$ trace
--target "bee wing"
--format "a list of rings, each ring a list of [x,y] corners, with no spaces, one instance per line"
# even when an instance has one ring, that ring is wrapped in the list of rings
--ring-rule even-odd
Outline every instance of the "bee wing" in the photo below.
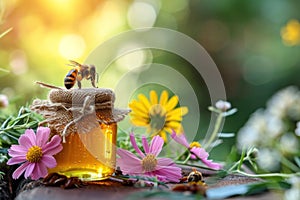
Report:
[[[83,66],[79,63],[75,61],[71,60],[68,61],[71,62],[67,64],[68,66],[77,67],[75,66],[81,67]]]

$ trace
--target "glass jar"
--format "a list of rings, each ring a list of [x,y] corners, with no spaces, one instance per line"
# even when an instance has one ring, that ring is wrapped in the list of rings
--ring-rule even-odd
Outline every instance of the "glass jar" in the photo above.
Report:
[[[73,89],[69,90],[63,89],[54,89],[49,92],[49,100],[35,100],[31,106],[32,110],[44,116],[45,120],[41,123],[47,123],[50,128],[53,135],[56,134],[61,135],[62,139],[63,150],[54,156],[57,163],[56,167],[48,170],[49,173],[57,173],[65,175],[68,177],[77,177],[83,180],[88,181],[102,180],[109,177],[114,173],[116,161],[116,152],[117,122],[121,121],[128,113],[130,110],[122,109],[115,109],[114,104],[115,96],[111,90],[102,88],[86,88],[82,89]]]
[[[116,160],[116,147],[117,125],[116,123],[106,124],[100,123],[99,126],[91,130],[90,132],[82,134],[78,133],[73,133],[69,134],[66,138],[66,142],[62,143],[63,149],[61,152],[54,156],[57,162],[57,166],[54,168],[48,170],[49,174],[54,172],[65,175],[68,177],[77,177],[83,180],[89,181],[105,179],[109,177],[114,173]]]

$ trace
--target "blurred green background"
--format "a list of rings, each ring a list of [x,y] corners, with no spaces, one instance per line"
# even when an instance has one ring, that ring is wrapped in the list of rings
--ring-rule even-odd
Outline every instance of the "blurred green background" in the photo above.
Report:
[[[82,63],[94,48],[111,37],[124,31],[142,27],[163,27],[182,32],[200,43],[212,57],[219,69],[225,84],[228,100],[239,110],[237,114],[227,119],[224,128],[224,132],[237,132],[254,110],[264,106],[267,99],[278,90],[289,85],[300,85],[300,23],[300,1],[294,0],[254,0],[250,1],[230,0],[225,1],[211,0],[92,0],[86,1],[80,0],[0,0],[0,34],[8,29],[13,28],[7,35],[0,39],[0,93],[9,96],[10,106],[1,112],[15,112],[22,105],[30,104],[34,98],[46,98],[47,90],[40,88],[33,83],[37,80],[63,87],[63,80],[69,69],[66,64],[70,58]],[[153,50],[143,52],[142,59],[138,52],[132,54],[113,64],[124,66],[140,65],[149,62],[160,63],[175,67],[189,64],[178,56]],[[210,105],[210,100],[205,83],[187,67],[184,73],[191,82],[197,93],[201,115],[199,134],[206,131],[210,115],[206,108]],[[222,158],[230,151],[230,146],[234,143],[234,139],[228,140],[214,151],[215,156]],[[102,86],[111,87],[109,80],[100,80]]]

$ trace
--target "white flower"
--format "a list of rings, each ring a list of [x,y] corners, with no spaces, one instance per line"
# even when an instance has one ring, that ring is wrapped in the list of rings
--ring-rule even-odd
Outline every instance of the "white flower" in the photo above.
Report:
[[[296,154],[298,152],[299,148],[299,144],[297,139],[295,135],[291,133],[287,133],[283,135],[280,140],[281,151],[282,151],[284,155],[289,154]]]
[[[285,192],[284,196],[285,198],[283,199],[288,200],[299,200],[300,198],[300,177],[295,177],[297,176],[290,178],[289,181],[292,185],[292,187],[288,190]]]
[[[298,123],[297,121],[297,126],[295,130],[296,135],[299,136],[300,136],[300,120]]]
[[[299,105],[300,101],[300,94],[297,88],[298,87],[290,86],[276,93],[267,103],[267,107],[269,112],[274,115],[280,118],[285,118],[283,117],[289,116],[293,118],[294,119],[296,119],[300,117],[300,109]]]
[[[268,171],[272,171],[270,172],[277,171],[280,167],[280,155],[278,151],[272,149],[268,149],[266,148],[264,149],[260,149],[258,153],[257,162],[260,168],[265,170]]]
[[[2,94],[0,94],[0,108],[4,108],[8,106],[9,102],[7,96]]]
[[[259,143],[260,137],[260,136],[259,132],[255,129],[254,129],[250,126],[246,126],[241,129],[240,129],[239,133],[237,137],[238,141],[238,149],[242,150],[244,148],[248,148],[254,146],[255,146]]]
[[[231,103],[226,101],[220,100],[218,101],[217,101],[215,105],[217,109],[222,110],[220,111],[225,111],[231,108]]]
[[[267,129],[266,131],[268,135],[271,138],[275,139],[276,138],[280,135],[285,131],[285,126],[282,120],[276,116],[272,115],[268,113],[265,113],[266,121],[267,125],[266,129]]]

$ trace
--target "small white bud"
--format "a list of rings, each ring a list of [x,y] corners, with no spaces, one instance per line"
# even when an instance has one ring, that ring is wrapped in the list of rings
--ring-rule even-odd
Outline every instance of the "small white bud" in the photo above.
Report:
[[[230,103],[226,101],[220,100],[218,101],[217,101],[215,105],[217,109],[222,110],[220,111],[225,111],[231,108],[231,103]]]

